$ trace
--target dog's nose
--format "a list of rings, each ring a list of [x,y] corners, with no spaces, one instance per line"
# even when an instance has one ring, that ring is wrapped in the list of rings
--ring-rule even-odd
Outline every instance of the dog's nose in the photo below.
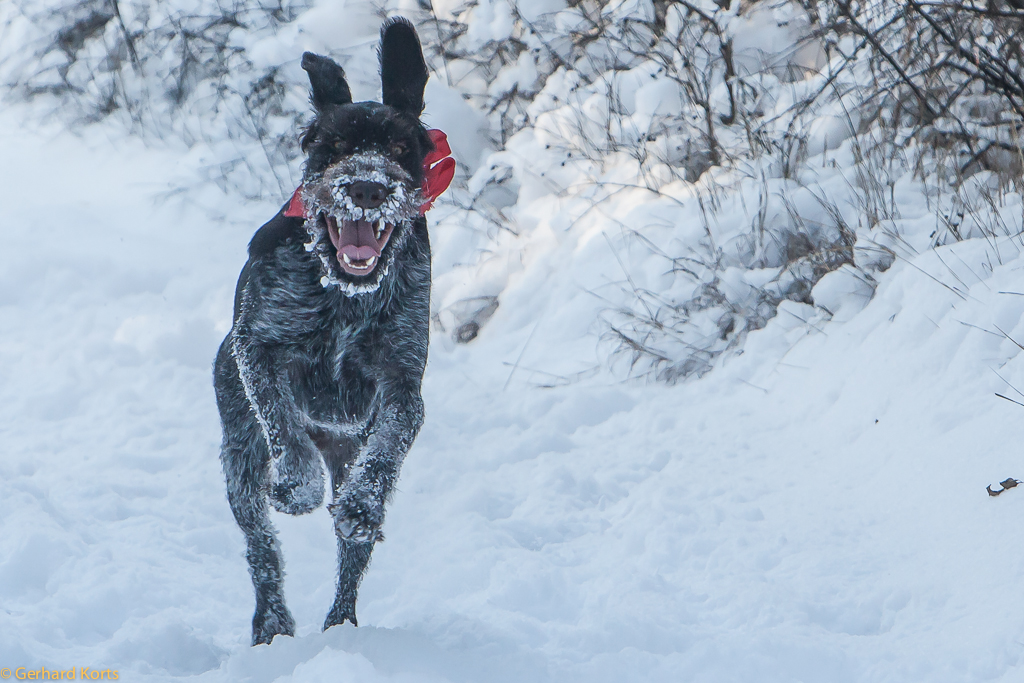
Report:
[[[367,209],[372,209],[381,206],[390,193],[387,187],[380,183],[365,181],[358,181],[350,184],[347,191],[356,206]]]

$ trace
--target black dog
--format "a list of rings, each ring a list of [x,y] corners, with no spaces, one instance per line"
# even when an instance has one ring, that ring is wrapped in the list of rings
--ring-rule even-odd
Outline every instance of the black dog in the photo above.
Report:
[[[306,157],[303,185],[290,204],[255,234],[236,289],[233,328],[218,350],[214,381],[223,430],[222,460],[231,510],[246,537],[248,561],[257,599],[251,643],[270,643],[276,634],[294,635],[294,624],[282,594],[282,564],[266,501],[287,514],[305,514],[323,503],[323,462],[332,482],[331,512],[338,540],[339,573],[336,596],[323,628],[355,620],[356,593],[384,519],[384,508],[405,457],[424,419],[420,387],[427,356],[430,283],[430,252],[426,220],[422,214],[432,197],[424,193],[424,160],[436,147],[419,119],[428,74],[415,30],[405,19],[393,19],[383,26],[379,51],[384,102],[353,102],[343,69],[330,59],[305,53],[301,65],[309,74],[315,118],[301,139]]]

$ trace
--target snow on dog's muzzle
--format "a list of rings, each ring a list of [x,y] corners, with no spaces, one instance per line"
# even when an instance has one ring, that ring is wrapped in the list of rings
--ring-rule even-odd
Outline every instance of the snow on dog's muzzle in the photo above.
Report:
[[[423,199],[421,190],[401,166],[384,156],[364,153],[350,156],[329,167],[320,175],[307,179],[298,194],[307,230],[311,237],[310,250],[316,253],[324,264],[326,283],[339,285],[348,293],[362,293],[375,290],[393,262],[395,252],[407,237],[407,231],[403,226],[416,217]]]
[[[392,160],[379,154],[365,153],[352,155],[329,167],[322,173],[309,177],[297,188],[284,212],[285,216],[305,219],[305,227],[310,237],[307,249],[318,256],[324,267],[323,286],[338,285],[348,296],[375,291],[388,272],[395,256],[408,236],[406,225],[429,210],[434,200],[447,189],[454,175],[455,164],[445,134],[431,129],[429,134],[435,149],[424,158],[422,185],[415,187],[408,173]]]

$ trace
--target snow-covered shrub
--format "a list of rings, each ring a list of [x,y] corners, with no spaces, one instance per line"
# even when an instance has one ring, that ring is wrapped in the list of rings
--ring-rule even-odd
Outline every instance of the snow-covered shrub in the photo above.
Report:
[[[281,172],[299,153],[294,131],[305,108],[304,95],[281,78],[276,65],[254,58],[255,48],[310,5],[307,0],[11,0],[0,7],[0,24],[5,25],[6,39],[0,42],[0,78],[18,95],[31,99],[46,95],[54,110],[72,125],[114,117],[133,132],[154,137],[176,136],[189,145],[196,141],[237,142],[234,155],[224,155],[209,174],[213,179],[257,195],[266,189],[283,192],[291,183]]]
[[[859,133],[874,127],[890,161],[902,155],[899,166],[910,164],[935,196],[947,195],[955,205],[936,237],[936,244],[968,237],[959,229],[960,205],[977,203],[978,183],[964,183],[975,174],[991,174],[996,181],[984,201],[998,203],[1000,194],[1023,189],[1020,130],[1024,120],[1024,83],[1019,66],[1024,62],[1024,10],[1016,3],[984,2],[943,3],[889,2],[881,0],[829,2],[803,0],[826,50],[836,64],[837,80],[849,84],[843,98],[858,121]],[[911,146],[912,155],[903,154]]]
[[[708,370],[715,356],[739,346],[748,331],[761,328],[784,299],[811,303],[810,291],[823,275],[854,261],[854,232],[830,198],[793,201],[790,195],[816,185],[816,179],[799,177],[809,146],[836,146],[843,132],[811,130],[816,114],[808,76],[820,68],[820,48],[810,40],[810,22],[805,12],[792,2],[764,2],[745,9],[713,2],[581,2],[568,4],[491,0],[435,10],[425,18],[427,49],[444,61],[445,77],[490,117],[500,151],[489,158],[469,183],[468,212],[494,215],[492,226],[511,221],[517,240],[495,231],[480,260],[485,264],[515,249],[531,250],[532,231],[542,204],[558,204],[559,224],[582,233],[598,222],[620,231],[618,237],[605,236],[612,251],[646,251],[646,255],[617,263],[625,277],[600,294],[608,303],[597,331],[612,364],[626,356],[628,372],[672,381]],[[443,328],[457,330],[461,318],[452,312],[481,295],[499,296],[492,283],[487,290],[457,289],[459,298],[442,296],[442,312],[454,319]],[[661,282],[640,286],[634,268],[662,270]],[[735,211],[736,203],[753,200],[759,206],[752,212]],[[646,212],[632,210],[636,202],[666,206]],[[702,229],[681,228],[699,216]]]
[[[622,278],[599,292],[606,304],[598,333],[612,365],[623,359],[625,372],[672,381],[706,372],[721,353],[740,348],[746,333],[764,326],[785,300],[812,305],[825,317],[836,314],[836,287],[846,287],[851,301],[867,302],[880,273],[894,262],[950,240],[1020,233],[1020,217],[1007,219],[1022,165],[1016,134],[1020,118],[1018,10],[945,3],[731,1],[525,3],[512,0],[487,0],[445,9],[432,17],[449,80],[490,116],[501,151],[490,158],[470,183],[471,207],[479,214],[497,206],[519,237],[496,236],[483,252],[483,264],[517,253],[525,261],[537,225],[586,235],[600,224]],[[935,224],[922,231],[920,213],[926,208]],[[825,286],[814,289],[826,275],[842,271]],[[977,42],[973,57],[960,44]],[[483,294],[501,297],[491,283]]]

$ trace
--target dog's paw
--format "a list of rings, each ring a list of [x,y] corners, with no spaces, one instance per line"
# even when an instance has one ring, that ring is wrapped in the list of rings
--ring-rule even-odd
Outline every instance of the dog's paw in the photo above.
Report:
[[[293,515],[306,514],[320,506],[323,500],[324,490],[322,481],[314,482],[285,480],[276,482],[270,487],[269,496],[272,505],[277,511]]]
[[[358,626],[355,610],[355,601],[353,600],[340,601],[336,600],[325,620],[322,631],[325,631],[333,626],[340,625],[348,621],[354,626]]]
[[[255,613],[252,624],[252,646],[263,644],[270,644],[276,635],[294,636],[295,622],[287,608],[282,604],[278,604]]]
[[[317,508],[323,503],[324,493],[324,478],[319,454],[307,449],[296,448],[271,461],[271,468],[268,494],[273,507],[280,512],[295,515],[308,513]]]
[[[383,522],[384,514],[383,506],[375,502],[362,499],[358,500],[345,500],[329,505],[328,508],[334,518],[336,532],[341,538],[356,543],[369,543],[385,540],[380,528]]]

